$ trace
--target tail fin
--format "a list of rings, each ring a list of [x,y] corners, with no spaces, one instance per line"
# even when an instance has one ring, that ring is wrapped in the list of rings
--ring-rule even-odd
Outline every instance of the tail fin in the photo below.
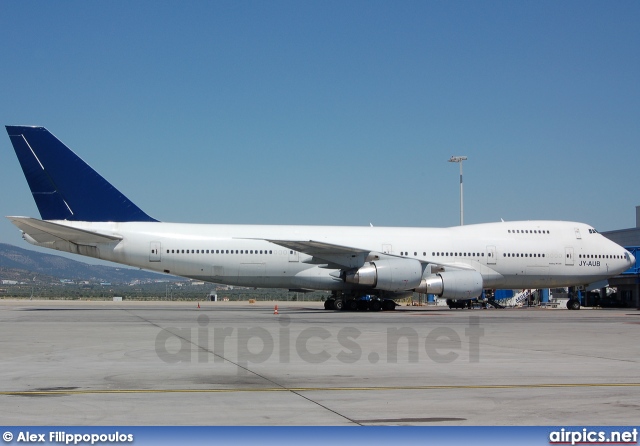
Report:
[[[102,221],[124,222],[129,221],[157,221],[149,216],[138,207],[95,171],[44,127],[14,126],[5,126],[43,220]]]

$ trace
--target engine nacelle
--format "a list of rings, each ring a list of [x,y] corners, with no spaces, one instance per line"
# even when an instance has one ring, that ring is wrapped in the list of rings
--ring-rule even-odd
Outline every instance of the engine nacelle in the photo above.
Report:
[[[422,265],[418,260],[410,259],[384,259],[367,263],[359,269],[355,270],[347,271],[344,278],[345,282],[367,286],[377,289],[389,291],[400,291],[411,290],[419,286],[421,281],[423,272]]]
[[[481,274],[477,271],[463,270],[458,271],[447,271],[429,275],[421,281],[420,286],[415,289],[416,292],[436,295],[440,297],[455,299],[471,299],[481,295],[483,288],[483,279]]]

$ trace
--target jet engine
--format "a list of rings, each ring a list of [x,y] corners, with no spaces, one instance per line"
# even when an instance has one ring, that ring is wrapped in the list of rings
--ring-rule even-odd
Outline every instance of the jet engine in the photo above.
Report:
[[[345,282],[367,286],[377,289],[396,292],[399,291],[411,290],[419,286],[422,279],[423,269],[422,265],[418,260],[410,259],[383,259],[369,262],[358,269],[350,270],[345,273],[344,278]]]
[[[477,271],[463,270],[457,271],[448,271],[432,274],[423,279],[415,291],[421,293],[433,294],[439,297],[454,299],[471,299],[477,297],[482,294],[483,286],[483,279],[481,274]]]

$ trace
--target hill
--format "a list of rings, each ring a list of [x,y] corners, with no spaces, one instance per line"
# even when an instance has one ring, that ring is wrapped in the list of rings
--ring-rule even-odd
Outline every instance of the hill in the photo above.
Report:
[[[98,265],[92,265],[82,262],[55,255],[47,254],[16,247],[12,245],[0,243],[0,280],[7,280],[35,282],[48,282],[66,279],[74,281],[107,282],[117,284],[135,281],[153,281],[165,279],[169,279],[173,281],[180,280],[172,276],[168,276],[125,267],[113,267]]]

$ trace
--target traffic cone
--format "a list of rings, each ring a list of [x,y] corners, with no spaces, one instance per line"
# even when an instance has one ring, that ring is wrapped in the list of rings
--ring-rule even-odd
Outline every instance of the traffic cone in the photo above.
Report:
[[[274,315],[278,315],[279,314],[278,311],[278,307],[276,304],[274,310]]]
[[[200,305],[198,301],[198,303],[197,308],[200,309]]]

